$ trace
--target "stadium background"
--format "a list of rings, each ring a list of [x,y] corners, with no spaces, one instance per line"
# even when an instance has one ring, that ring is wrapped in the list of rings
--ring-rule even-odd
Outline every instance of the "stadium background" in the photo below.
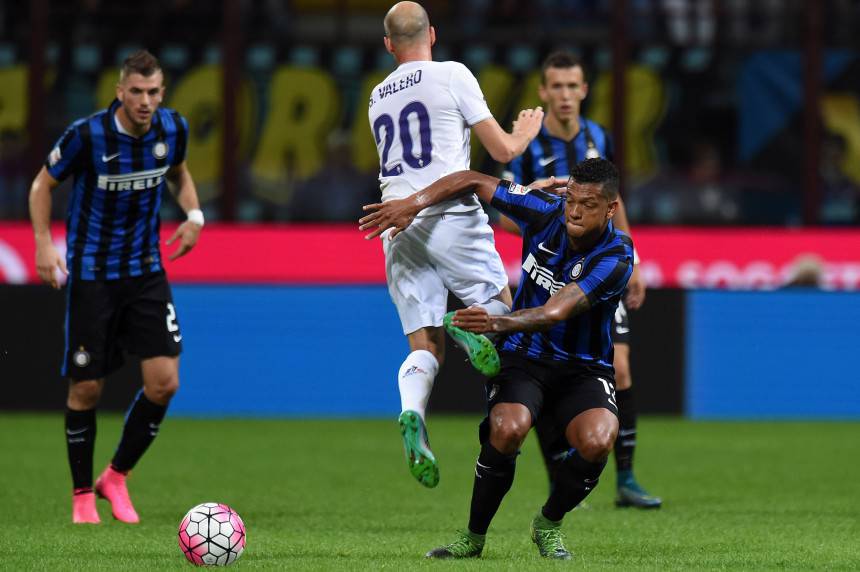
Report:
[[[110,103],[119,63],[131,50],[145,46],[162,58],[168,91],[165,104],[185,114],[192,128],[188,159],[208,220],[199,245],[191,255],[168,265],[186,345],[181,368],[182,388],[170,408],[173,416],[390,417],[398,412],[394,373],[407,347],[385,288],[380,247],[364,241],[355,224],[362,204],[376,200],[378,159],[366,117],[366,94],[393,66],[381,43],[381,18],[390,3],[371,0],[239,1],[162,0],[139,4],[98,1],[0,1],[0,374],[0,410],[62,409],[64,388],[57,374],[61,351],[63,295],[36,283],[31,232],[26,221],[28,184],[66,124]],[[624,177],[624,195],[651,290],[643,310],[633,314],[633,371],[644,411],[701,418],[860,418],[860,381],[855,369],[843,365],[860,344],[860,72],[857,1],[574,0],[533,2],[468,0],[425,3],[439,36],[434,59],[460,59],[476,73],[495,116],[507,127],[517,109],[535,104],[539,62],[552,48],[573,47],[586,61],[591,89],[583,114],[612,128]],[[452,350],[431,402],[432,411],[478,412],[482,387]],[[107,388],[106,407],[123,408],[134,390],[135,367],[126,367]],[[518,240],[499,232],[497,241],[514,280],[517,276]],[[69,183],[55,193],[55,238],[60,242]],[[473,167],[496,174],[501,170],[474,140]],[[812,266],[814,281],[788,289],[800,269]],[[165,234],[180,214],[169,199],[164,208]],[[828,391],[809,392],[810,382]]]

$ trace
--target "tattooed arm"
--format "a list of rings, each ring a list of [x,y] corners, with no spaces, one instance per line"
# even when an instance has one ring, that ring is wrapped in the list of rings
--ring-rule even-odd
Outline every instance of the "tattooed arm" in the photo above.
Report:
[[[465,330],[477,333],[497,333],[545,331],[551,329],[555,324],[587,311],[591,306],[587,296],[577,283],[570,283],[557,292],[542,306],[520,310],[504,316],[490,315],[481,307],[476,306],[457,311],[453,319],[453,324]]]

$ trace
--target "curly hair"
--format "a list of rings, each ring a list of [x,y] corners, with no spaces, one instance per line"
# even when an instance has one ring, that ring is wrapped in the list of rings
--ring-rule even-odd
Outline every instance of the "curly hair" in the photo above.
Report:
[[[571,179],[577,183],[581,184],[592,183],[597,183],[602,185],[602,191],[605,197],[609,200],[614,200],[618,197],[619,181],[619,172],[613,163],[603,158],[588,159],[574,166],[570,173]]]

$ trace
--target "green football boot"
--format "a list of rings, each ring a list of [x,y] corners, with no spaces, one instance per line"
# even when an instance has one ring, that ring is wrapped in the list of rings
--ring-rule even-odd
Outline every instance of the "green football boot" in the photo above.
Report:
[[[485,335],[472,333],[455,326],[452,323],[454,312],[448,312],[443,319],[443,325],[448,334],[467,352],[470,361],[474,368],[487,377],[492,377],[498,374],[500,369],[500,361],[498,353],[494,345]]]
[[[571,554],[564,546],[564,539],[561,529],[561,522],[554,522],[547,519],[539,512],[532,521],[531,526],[531,537],[533,541],[537,546],[542,557],[552,559],[567,560],[571,559]]]
[[[458,532],[458,538],[452,543],[433,549],[426,554],[424,558],[443,559],[474,558],[480,557],[482,552],[485,540],[485,536],[475,534],[464,530]]]
[[[417,411],[407,410],[401,413],[398,420],[403,440],[407,460],[411,474],[424,486],[430,488],[437,486],[439,479],[439,471],[437,463],[429,445],[425,423]]]
[[[632,507],[644,509],[656,509],[662,507],[662,499],[658,497],[651,495],[639,485],[631,471],[619,471],[617,485],[617,495],[615,503],[617,507]]]

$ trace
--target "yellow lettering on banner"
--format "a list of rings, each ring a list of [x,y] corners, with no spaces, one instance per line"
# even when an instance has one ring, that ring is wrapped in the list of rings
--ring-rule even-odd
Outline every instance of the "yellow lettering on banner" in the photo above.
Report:
[[[539,69],[528,74],[522,81],[522,87],[520,93],[520,97],[517,103],[511,111],[514,119],[521,109],[534,108],[538,106],[544,106],[539,97],[538,92],[541,80],[541,73]],[[548,110],[544,109],[545,113]]]
[[[656,152],[654,142],[654,135],[664,116],[666,105],[666,97],[663,83],[658,74],[648,67],[636,65],[628,67],[625,80],[626,86],[625,108],[626,114],[625,136],[626,140],[625,153],[626,170],[631,176],[640,177],[652,174],[656,168]],[[612,81],[611,74],[603,72],[594,83],[589,98],[591,102],[588,117],[611,130]]]
[[[479,83],[489,108],[494,117],[502,117],[507,111],[506,106],[513,82],[513,78],[510,72],[503,68],[495,65],[486,65],[478,75]],[[473,136],[471,140],[471,164],[472,168],[480,169],[481,163],[487,155],[486,150],[478,138]],[[503,129],[510,131],[503,124]]]
[[[860,101],[856,95],[849,93],[825,94],[821,99],[821,109],[824,125],[827,130],[844,138],[846,145],[846,149],[840,167],[843,173],[853,181],[860,184]]]
[[[259,197],[283,206],[289,202],[296,181],[309,178],[321,170],[325,163],[327,134],[340,118],[340,98],[336,86],[329,73],[321,70],[292,67],[281,67],[273,74],[269,91],[269,107],[263,130],[252,165],[252,174],[254,178],[253,193]]]
[[[120,68],[107,68],[102,71],[97,82],[96,95],[96,101],[97,105],[96,109],[106,109],[116,98],[116,88],[119,77]]]
[[[389,72],[379,71],[367,75],[362,83],[361,98],[356,106],[351,131],[351,143],[352,161],[356,168],[363,172],[378,172],[380,168],[380,160],[374,137],[369,122],[367,108],[372,89],[386,78]]]
[[[28,68],[22,64],[8,67],[0,68],[0,84],[3,88],[0,92],[0,131],[22,131],[26,128],[28,109],[28,101],[27,97],[28,89]]]
[[[221,69],[219,65],[204,65],[191,70],[182,77],[172,92],[166,94],[169,99],[169,107],[178,110],[189,122],[189,136],[187,146],[187,161],[194,178],[201,202],[208,202],[218,195],[221,170],[221,160],[223,131]]]

